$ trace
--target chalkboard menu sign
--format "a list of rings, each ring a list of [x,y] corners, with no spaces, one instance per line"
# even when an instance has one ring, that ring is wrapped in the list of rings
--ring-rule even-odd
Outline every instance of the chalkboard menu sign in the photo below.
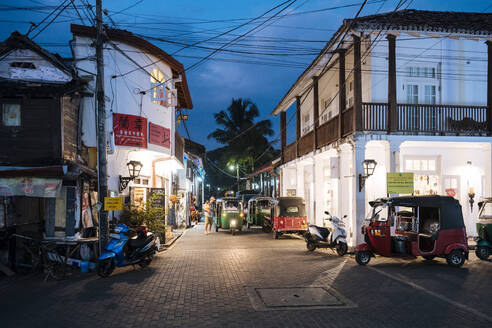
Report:
[[[150,188],[148,191],[148,199],[152,199],[153,198],[152,204],[153,209],[154,208],[160,208],[164,209],[165,207],[165,189],[163,188]],[[154,199],[152,196],[157,195]]]

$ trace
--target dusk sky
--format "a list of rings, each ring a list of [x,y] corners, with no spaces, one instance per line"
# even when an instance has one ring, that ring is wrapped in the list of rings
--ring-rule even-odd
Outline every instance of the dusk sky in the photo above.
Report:
[[[257,104],[261,113],[260,119],[271,118],[275,131],[274,139],[279,137],[279,118],[270,117],[270,113],[299,75],[308,66],[345,18],[353,18],[360,6],[362,0],[299,0],[276,17],[227,48],[233,52],[217,54],[194,69],[186,73],[194,105],[194,109],[188,112],[190,118],[187,124],[192,140],[204,144],[209,151],[220,145],[206,136],[216,128],[213,113],[226,108],[234,97],[248,98]],[[251,19],[282,3],[284,1],[260,0],[227,1],[211,0],[207,1],[189,0],[170,1],[158,0],[123,0],[115,1],[105,0],[102,5],[109,13],[117,28],[128,30],[154,43],[172,55],[183,46],[175,43],[188,44],[207,39],[246,22]],[[31,22],[38,23],[62,1],[58,0],[0,0],[0,39],[4,40],[15,30],[25,34],[28,30]],[[73,7],[68,7],[51,25],[34,39],[49,51],[56,52],[63,56],[70,56],[68,42],[71,38],[69,23],[82,24]],[[492,0],[455,0],[443,1],[413,0],[408,8],[427,10],[492,12]],[[248,31],[266,19],[247,25],[225,36],[199,45],[213,49],[188,48],[177,53],[173,56],[188,67],[235,37]],[[394,9],[398,0],[369,0],[360,16],[388,12]],[[88,25],[87,12],[83,7],[83,3],[96,4],[93,0],[75,0],[84,23]],[[288,128],[288,141],[293,140],[292,136],[295,130],[295,123],[292,119]],[[169,42],[158,41],[150,38],[160,38]],[[182,125],[179,132],[186,137]],[[107,25],[113,24],[105,17]],[[346,8],[329,9],[342,6]]]

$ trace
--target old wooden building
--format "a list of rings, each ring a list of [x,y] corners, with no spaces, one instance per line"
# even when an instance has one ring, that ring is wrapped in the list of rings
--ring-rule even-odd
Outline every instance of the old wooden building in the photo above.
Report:
[[[79,78],[69,63],[58,55],[50,53],[25,36],[15,31],[6,41],[0,44],[0,241],[0,263],[22,261],[20,250],[15,257],[11,245],[9,253],[8,236],[14,233],[40,238],[73,236],[80,227],[80,220],[84,206],[83,193],[90,195],[91,181],[95,176],[95,171],[89,168],[89,155],[81,142],[80,118],[82,114],[80,105],[88,78]]]

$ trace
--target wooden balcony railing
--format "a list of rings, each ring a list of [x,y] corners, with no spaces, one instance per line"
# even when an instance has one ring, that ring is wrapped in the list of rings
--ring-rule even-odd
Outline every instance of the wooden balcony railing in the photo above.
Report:
[[[313,151],[314,143],[314,131],[312,130],[300,138],[299,142],[299,146],[298,150],[299,150],[298,156],[301,156]]]
[[[361,129],[364,131],[387,131],[387,117],[388,103],[362,103],[362,120]]]
[[[466,106],[444,105],[399,104],[397,106],[397,123],[398,131],[411,132],[448,133],[486,133],[486,106]]]
[[[337,140],[338,136],[338,115],[329,120],[318,127],[317,131],[318,147],[321,147],[326,145]]]
[[[293,142],[285,147],[284,152],[284,162],[288,162],[293,160],[296,159],[297,155],[297,142]]]
[[[401,132],[408,133],[450,134],[473,135],[483,135],[488,133],[487,128],[487,106],[434,105],[428,104],[397,104],[396,112],[391,115],[392,129],[388,125],[388,113],[389,107],[387,103],[362,103],[360,117],[361,121],[357,123],[357,129],[363,131],[390,131],[390,133],[397,133]],[[338,129],[338,116],[335,117],[319,126],[316,132],[318,148],[336,141],[340,135]],[[289,150],[285,150],[285,162],[306,154],[314,150],[314,130],[298,139],[299,146],[297,155],[295,155],[295,143],[288,146]],[[353,106],[342,112],[342,136],[347,136],[355,131],[354,120],[355,110]]]
[[[183,138],[177,133],[175,133],[175,156],[183,165],[184,163],[184,147],[185,143]]]

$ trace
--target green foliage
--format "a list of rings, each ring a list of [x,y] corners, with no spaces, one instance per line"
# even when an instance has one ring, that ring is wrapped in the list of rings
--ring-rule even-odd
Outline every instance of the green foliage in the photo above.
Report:
[[[150,231],[161,234],[165,232],[166,228],[165,223],[165,210],[160,208],[154,208],[152,205],[154,200],[158,197],[163,195],[158,194],[154,194],[151,198],[144,203],[142,207],[133,206],[129,204],[125,206],[120,216],[120,222],[123,223],[132,228],[136,228],[142,225],[146,225]]]
[[[240,168],[240,176],[242,177],[260,167],[278,155],[268,138],[274,134],[270,120],[266,120],[254,121],[259,115],[259,111],[256,105],[248,99],[233,99],[227,110],[222,110],[214,114],[215,119],[219,127],[207,137],[216,140],[225,146],[206,154],[208,159],[214,164],[206,163],[207,177],[211,179],[213,185],[228,188],[234,187],[236,173],[229,170],[229,165],[234,165],[239,164]],[[231,175],[223,174],[219,169]]]

